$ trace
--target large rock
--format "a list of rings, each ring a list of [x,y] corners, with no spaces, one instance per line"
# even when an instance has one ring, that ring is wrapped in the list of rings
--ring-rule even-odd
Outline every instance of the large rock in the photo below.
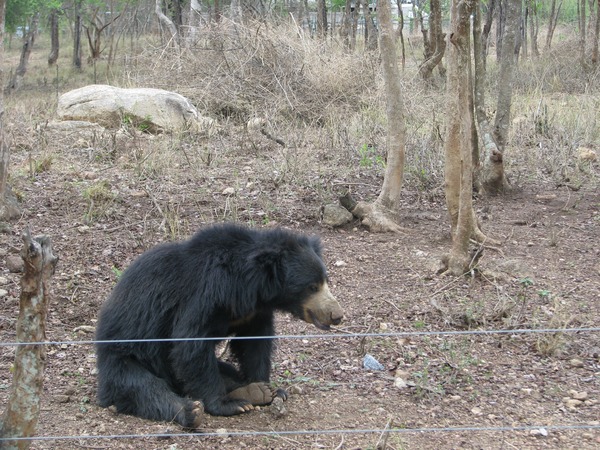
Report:
[[[189,100],[179,94],[165,90],[148,88],[134,88],[128,89],[105,85],[89,85],[63,94],[59,99],[57,112],[60,119],[93,122],[108,128],[117,128],[124,124],[134,126],[144,131],[152,132],[173,131],[186,129],[205,130],[211,127],[212,123],[211,119],[201,117],[196,109]]]

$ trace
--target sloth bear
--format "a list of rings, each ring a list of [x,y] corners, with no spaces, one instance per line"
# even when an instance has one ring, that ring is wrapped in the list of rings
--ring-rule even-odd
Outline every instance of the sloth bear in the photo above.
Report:
[[[274,311],[285,311],[324,330],[341,322],[343,315],[341,307],[330,292],[319,239],[296,234],[280,229],[261,231],[230,224],[204,228],[186,241],[159,245],[142,254],[125,271],[100,311],[96,335],[98,341],[121,341],[97,343],[98,404],[103,407],[114,406],[118,412],[161,421],[174,421],[186,428],[198,428],[203,410],[212,415],[230,416],[248,411],[256,405],[270,404],[276,395],[286,399],[287,395],[283,389],[273,390],[269,383],[274,330]],[[238,337],[265,336],[259,339],[232,339],[230,349],[240,367],[218,360],[214,346],[231,334]],[[171,339],[171,341],[127,342],[142,339]],[[214,338],[209,340],[185,340],[185,338]]]

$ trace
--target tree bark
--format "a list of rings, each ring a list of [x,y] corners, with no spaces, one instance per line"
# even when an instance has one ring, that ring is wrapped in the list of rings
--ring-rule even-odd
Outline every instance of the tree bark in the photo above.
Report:
[[[1,86],[4,86],[4,27],[6,0],[0,0],[0,219],[2,221],[13,219],[19,216],[21,212],[16,199],[13,194],[8,183],[8,172],[10,156],[10,148],[7,144],[5,137],[3,123],[4,125],[4,91]]]
[[[82,65],[81,54],[81,42],[82,20],[81,12],[82,0],[77,0],[74,2],[75,12],[74,37],[73,62],[73,66],[78,69],[81,69]]]
[[[504,32],[502,38],[503,45],[501,55],[497,90],[498,92],[496,112],[494,124],[493,135],[495,141],[499,148],[500,152],[504,152],[508,137],[508,130],[510,123],[510,114],[512,98],[513,84],[513,76],[515,64],[515,56],[514,52],[515,44],[515,40],[520,21],[520,16],[521,0],[506,0],[505,4],[505,21]]]
[[[556,0],[552,0],[550,13],[549,17],[548,28],[544,49],[548,51],[551,47],[551,44],[553,36],[555,30],[562,5],[562,0],[560,2],[557,8],[556,4]]]
[[[368,0],[362,0],[363,9],[363,13],[365,24],[365,41],[367,50],[376,50],[378,43],[378,31],[375,25]]]
[[[538,9],[537,4],[535,0],[529,0],[530,19],[529,23],[530,29],[530,44],[532,57],[536,58],[540,56],[538,45],[538,38],[539,24]]]
[[[27,71],[29,60],[34,44],[38,29],[39,15],[36,13],[33,17],[29,30],[25,36],[23,41],[23,45],[19,64],[14,74],[7,87],[7,93],[10,93],[20,89],[22,85],[24,77]]]
[[[43,342],[46,338],[45,331],[49,297],[48,292],[48,281],[54,272],[58,259],[53,253],[50,239],[45,236],[32,238],[27,228],[22,235],[24,244],[21,254],[24,261],[25,271],[21,280],[20,310],[17,325],[17,341],[21,343],[34,342]],[[40,397],[43,385],[43,375],[46,363],[46,349],[44,345],[18,345],[15,354],[14,374],[12,388],[3,420],[1,435],[3,439],[30,437],[35,434],[40,408]],[[29,448],[31,440],[9,440],[2,443],[2,449],[24,449]]]
[[[488,240],[479,228],[472,203],[473,185],[472,181],[473,161],[472,145],[473,107],[470,98],[472,90],[472,82],[470,44],[470,17],[477,4],[477,0],[453,0],[451,8],[451,32],[449,41],[447,95],[448,101],[446,115],[447,119],[445,147],[445,181],[446,199],[451,223],[452,247],[449,255],[446,259],[447,267],[447,274],[460,276],[470,269],[469,243],[472,238],[481,243]]]
[[[494,14],[495,7],[497,0],[490,0],[487,5],[486,18],[485,23],[481,32],[481,49],[483,66],[484,72],[486,69],[487,61],[489,46],[489,36],[493,22]]]
[[[425,60],[419,68],[420,76],[426,81],[430,81],[432,77],[434,68],[438,66],[442,77],[445,73],[445,70],[441,63],[443,57],[445,52],[445,35],[442,31],[442,16],[440,4],[440,0],[430,0],[429,32],[428,47],[425,51]]]
[[[321,38],[325,38],[327,35],[328,26],[327,19],[327,8],[325,0],[317,0],[317,35]]]
[[[591,63],[593,67],[597,67],[599,58],[599,48],[600,26],[600,0],[596,0],[595,9],[595,19],[594,32],[592,36],[592,44],[591,59]]]
[[[179,41],[178,43],[179,36],[177,28],[173,22],[163,12],[161,6],[161,0],[156,0],[155,7],[155,12],[158,18],[160,24],[162,28],[166,31],[167,35],[167,43],[172,44],[177,48],[179,48]]]
[[[379,2],[378,15],[380,28],[379,35],[379,45],[381,57],[386,102],[387,132],[386,144],[387,148],[387,162],[383,185],[380,194],[374,203],[359,202],[354,204],[342,204],[356,216],[361,219],[363,224],[373,232],[399,232],[403,230],[391,217],[399,208],[399,202],[403,178],[404,159],[406,142],[406,131],[405,116],[395,42],[395,35],[392,24],[390,2]]]
[[[57,61],[59,56],[59,11],[56,9],[52,9],[50,16],[50,25],[51,45],[51,49],[50,53],[48,57],[48,65],[50,66],[54,65]]]

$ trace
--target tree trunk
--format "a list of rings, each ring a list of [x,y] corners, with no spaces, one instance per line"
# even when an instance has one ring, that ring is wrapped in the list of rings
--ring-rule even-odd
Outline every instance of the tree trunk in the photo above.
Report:
[[[173,22],[163,13],[161,6],[161,0],[156,0],[155,7],[155,12],[158,18],[159,22],[161,26],[165,31],[167,35],[167,44],[173,44],[177,48],[179,48],[179,44],[178,41],[179,37],[177,28]]]
[[[367,50],[373,50],[377,49],[378,31],[375,25],[368,0],[363,0],[363,14],[365,22],[365,42]]]
[[[81,54],[81,42],[82,20],[81,12],[82,0],[77,0],[74,2],[75,12],[74,37],[73,66],[78,69],[81,69],[82,65]]]
[[[57,61],[59,56],[59,11],[56,9],[52,9],[50,17],[50,24],[51,46],[51,51],[48,57],[48,65],[50,66],[54,65]]]
[[[402,8],[402,4],[401,0],[396,1],[399,16],[398,20],[398,24],[397,35],[400,41],[400,45],[402,66],[403,71],[405,68],[406,60],[405,47],[404,36],[403,32],[404,26],[404,18]]]
[[[599,58],[599,48],[600,26],[600,1],[596,0],[595,24],[592,45],[591,62],[593,67],[597,67]]]
[[[382,63],[386,104],[387,126],[387,164],[381,193],[374,203],[370,204],[363,202],[349,204],[341,203],[357,217],[361,219],[363,224],[373,232],[399,232],[403,229],[398,226],[390,216],[399,209],[399,202],[403,178],[406,133],[405,116],[395,42],[395,34],[392,24],[390,2],[379,2],[378,15],[380,28],[379,35],[379,45]]]
[[[6,0],[0,0],[0,217],[0,221],[10,220],[20,216],[20,209],[16,200],[8,184],[8,172],[10,156],[10,148],[7,144],[4,133],[4,100],[3,95],[4,91],[1,86],[4,86],[4,29]]]
[[[321,38],[325,38],[327,35],[328,24],[327,23],[327,8],[325,0],[317,0],[317,35]]]
[[[478,0],[452,0],[451,11],[451,32],[449,40],[447,94],[448,101],[446,115],[447,119],[445,151],[445,181],[446,199],[451,223],[452,247],[447,260],[447,274],[458,276],[463,274],[470,269],[469,243],[472,238],[482,243],[488,239],[479,229],[472,203],[472,146],[471,133],[473,108],[469,98],[472,85],[470,46],[470,17],[476,6]]]
[[[488,53],[489,47],[489,36],[493,22],[494,14],[495,7],[497,0],[489,0],[487,7],[486,18],[485,23],[481,32],[481,46],[482,60],[484,72],[486,70]]]
[[[579,49],[580,53],[580,63],[583,68],[587,70],[587,67],[585,55],[586,51],[586,0],[578,0],[577,4],[578,8],[577,7],[578,16],[580,39],[580,45]]]
[[[497,105],[494,125],[493,136],[499,148],[500,152],[504,152],[508,137],[508,131],[510,123],[510,112],[512,99],[513,83],[513,76],[515,64],[515,56],[514,52],[515,44],[515,40],[520,20],[520,14],[521,0],[506,0],[505,4],[505,21],[504,32],[502,37],[503,47],[501,53],[497,92],[498,90]]]
[[[537,3],[533,0],[529,0],[530,19],[529,23],[530,29],[530,44],[532,57],[536,58],[540,56],[540,54],[537,41],[538,39],[539,24],[538,9]]]
[[[441,62],[445,52],[445,35],[442,31],[442,16],[440,4],[440,0],[430,0],[429,33],[429,39],[427,40],[429,48],[426,48],[425,53],[426,59],[420,67],[419,71],[422,78],[427,81],[431,80],[434,68],[438,66],[442,76],[446,73]]]
[[[24,244],[21,254],[24,261],[25,271],[21,279],[21,290],[19,316],[17,323],[16,341],[21,343],[34,342],[43,342],[46,338],[45,329],[49,298],[48,291],[48,281],[54,272],[58,259],[53,253],[50,239],[45,236],[32,238],[27,228],[22,235]],[[4,416],[0,435],[3,439],[29,437],[35,434],[40,408],[40,396],[42,392],[44,371],[46,363],[46,347],[42,345],[21,345],[16,348],[12,389]],[[31,440],[9,440],[2,443],[2,449],[29,449]]]
[[[352,5],[350,1],[346,1],[342,19],[342,26],[340,30],[340,35],[342,38],[344,46],[347,50],[352,48],[351,42],[352,28]]]
[[[25,36],[23,41],[23,45],[19,64],[14,74],[7,87],[7,93],[13,92],[19,89],[22,85],[24,77],[27,71],[29,60],[33,47],[38,28],[39,14],[34,14],[29,30]]]
[[[560,2],[556,8],[556,0],[552,0],[550,13],[549,17],[548,28],[544,49],[548,51],[551,47],[551,43],[553,36],[555,30],[562,5],[562,0]]]

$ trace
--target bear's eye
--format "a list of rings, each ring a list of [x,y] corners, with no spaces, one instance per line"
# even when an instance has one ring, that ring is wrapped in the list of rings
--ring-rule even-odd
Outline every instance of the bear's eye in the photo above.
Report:
[[[314,283],[309,286],[309,290],[314,293],[317,293],[319,290],[319,285],[315,283]]]

